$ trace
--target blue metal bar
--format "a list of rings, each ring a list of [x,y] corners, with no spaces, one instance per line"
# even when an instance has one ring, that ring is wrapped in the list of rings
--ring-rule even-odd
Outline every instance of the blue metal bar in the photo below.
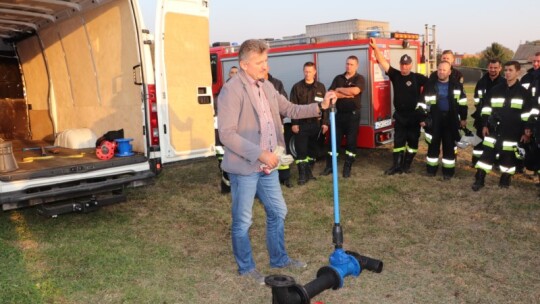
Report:
[[[332,168],[333,188],[334,210],[334,220],[335,224],[340,224],[339,197],[338,181],[337,160],[337,143],[335,125],[335,116],[336,108],[334,104],[330,108],[330,112],[329,116],[330,120],[331,149],[332,155]]]

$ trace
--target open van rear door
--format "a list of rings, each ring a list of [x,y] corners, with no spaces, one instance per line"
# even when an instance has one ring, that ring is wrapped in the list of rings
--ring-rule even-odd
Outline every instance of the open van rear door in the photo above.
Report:
[[[208,52],[209,40],[209,20],[208,1],[176,0],[159,0],[156,15],[155,56],[156,78],[156,94],[158,109],[158,121],[159,125],[161,158],[163,163],[215,155],[215,138],[213,117],[212,82]]]

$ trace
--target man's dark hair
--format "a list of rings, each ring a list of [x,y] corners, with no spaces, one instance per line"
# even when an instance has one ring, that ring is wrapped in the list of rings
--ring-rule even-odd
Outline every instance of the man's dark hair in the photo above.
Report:
[[[357,56],[352,55],[348,57],[347,56],[347,60],[351,59],[356,61],[358,64],[359,61],[357,57]]]
[[[520,63],[517,61],[509,61],[504,64],[505,68],[507,66],[514,66],[516,70],[516,71],[520,71],[521,67]]]
[[[303,65],[304,69],[306,67],[315,67],[315,64],[313,62],[309,61],[307,62]]]
[[[535,57],[538,56],[540,56],[540,51],[539,51],[535,53]]]
[[[488,64],[493,64],[497,63],[501,64],[501,60],[498,58],[491,58],[493,59],[489,59]]]

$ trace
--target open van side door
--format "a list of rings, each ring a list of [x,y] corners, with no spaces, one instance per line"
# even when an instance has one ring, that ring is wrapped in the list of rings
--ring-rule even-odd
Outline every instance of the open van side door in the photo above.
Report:
[[[159,0],[156,15],[155,56],[156,82],[156,95],[157,99],[161,157],[163,163],[215,155],[215,138],[213,116],[212,82],[208,52],[209,40],[209,20],[208,1],[178,0]]]

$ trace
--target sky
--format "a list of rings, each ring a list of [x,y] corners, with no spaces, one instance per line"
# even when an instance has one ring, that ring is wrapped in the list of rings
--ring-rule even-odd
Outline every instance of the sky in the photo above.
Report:
[[[514,51],[522,43],[540,39],[540,0],[530,0],[507,1],[499,0],[469,0],[439,1],[401,0],[373,1],[351,0],[272,0],[268,1],[246,0],[209,0],[210,14],[210,42],[224,41],[240,43],[249,38],[277,38],[305,33],[305,25],[353,19],[373,20],[389,22],[391,31],[403,31],[413,33],[424,34],[426,25],[435,26],[437,43],[440,49],[450,49],[458,53],[478,53],[496,42]],[[156,0],[140,0],[147,26],[153,33]]]

